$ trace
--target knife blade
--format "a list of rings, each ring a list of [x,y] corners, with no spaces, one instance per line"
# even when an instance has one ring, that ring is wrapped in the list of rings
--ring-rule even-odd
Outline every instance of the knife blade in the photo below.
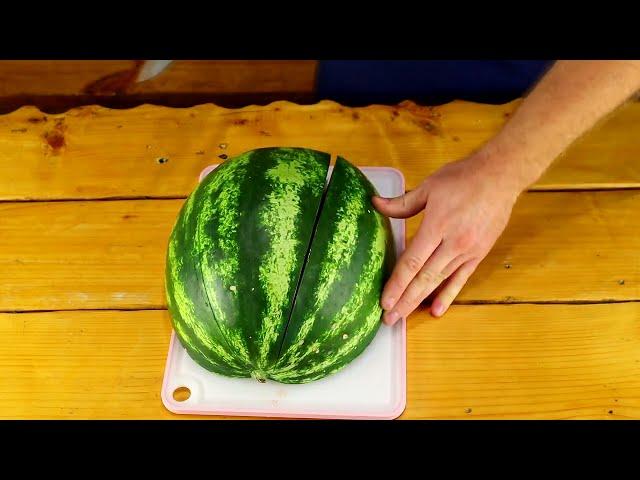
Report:
[[[139,71],[136,79],[136,83],[140,83],[155,77],[167,68],[169,64],[173,62],[173,60],[145,60]]]

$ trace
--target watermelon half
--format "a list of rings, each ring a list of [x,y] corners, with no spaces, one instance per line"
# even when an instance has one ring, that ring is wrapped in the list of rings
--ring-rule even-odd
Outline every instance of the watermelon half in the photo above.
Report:
[[[224,376],[269,379],[283,383],[305,383],[322,378],[342,368],[363,352],[374,337],[381,323],[380,295],[395,260],[395,253],[389,220],[375,210],[370,201],[376,190],[361,171],[339,156],[327,184],[330,154],[302,148],[261,148],[229,159],[212,171],[190,195],[181,210],[170,237],[167,259],[166,284],[168,303],[174,330],[189,356],[206,369]]]

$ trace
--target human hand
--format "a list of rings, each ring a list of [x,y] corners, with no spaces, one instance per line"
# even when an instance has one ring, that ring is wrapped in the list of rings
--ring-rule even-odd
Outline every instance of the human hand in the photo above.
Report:
[[[383,291],[381,304],[385,312],[382,320],[390,326],[410,314],[437,288],[442,285],[431,305],[431,315],[441,316],[449,307],[478,265],[483,260],[505,228],[510,217],[513,206],[522,188],[493,162],[489,163],[480,153],[465,159],[448,164],[427,178],[415,189],[402,196],[391,199],[374,197],[373,204],[381,214],[394,218],[408,218],[424,210],[424,217],[416,235],[400,257]]]

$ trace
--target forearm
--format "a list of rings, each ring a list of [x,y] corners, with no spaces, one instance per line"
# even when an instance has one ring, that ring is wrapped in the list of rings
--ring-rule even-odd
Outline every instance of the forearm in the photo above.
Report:
[[[505,228],[518,195],[537,179],[559,154],[579,137],[640,89],[640,61],[561,61],[556,63],[524,101],[498,134],[471,156],[446,165],[428,177],[415,189],[393,199],[374,198],[375,207],[385,215],[397,218],[406,218],[425,210],[422,222],[415,236],[398,260],[382,294],[381,304],[385,311],[384,322],[393,324],[401,318],[405,318],[427,297],[440,286],[431,306],[432,315],[439,316],[449,307],[479,263],[484,259]]]
[[[640,61],[558,61],[524,100],[502,130],[477,153],[478,161],[489,168],[502,173],[508,185],[519,193],[537,180],[553,161],[578,138],[590,129],[600,120],[627,100],[640,89]]]

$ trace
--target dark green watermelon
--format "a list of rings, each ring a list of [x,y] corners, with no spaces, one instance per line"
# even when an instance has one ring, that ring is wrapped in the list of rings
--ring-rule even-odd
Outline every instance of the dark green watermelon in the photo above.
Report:
[[[325,189],[330,156],[325,153],[299,148],[262,148],[227,160],[207,176],[185,202],[170,237],[166,273],[167,296],[174,330],[190,356],[205,369],[227,376],[269,379],[284,383],[304,383],[324,377],[340,369],[359,355],[373,339],[380,325],[380,294],[395,259],[389,220],[375,210],[370,201],[376,190],[358,169],[342,158],[337,159],[329,184]]]

